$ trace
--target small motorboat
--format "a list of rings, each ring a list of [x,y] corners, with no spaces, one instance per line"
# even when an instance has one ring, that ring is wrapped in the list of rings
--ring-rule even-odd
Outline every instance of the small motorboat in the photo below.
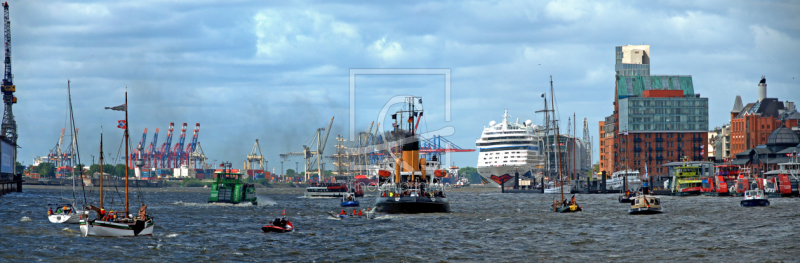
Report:
[[[635,192],[627,192],[629,193],[624,193],[624,194],[619,196],[618,199],[619,203],[633,203],[633,199],[637,196],[637,193]]]
[[[344,219],[373,219],[375,218],[374,211],[370,209],[367,209],[365,213],[363,209],[361,212],[360,210],[358,214],[346,213],[337,213],[339,214],[332,212],[333,211],[328,212],[330,219],[335,219],[339,220]]]
[[[655,214],[663,212],[660,202],[660,198],[649,195],[637,195],[631,199],[631,207],[628,212],[631,214]]]
[[[263,226],[262,229],[263,232],[274,232],[281,233],[290,232],[294,230],[293,226],[291,222],[287,220],[285,220],[285,216],[280,222],[274,222],[271,224]]]
[[[342,197],[342,201],[340,205],[342,207],[357,207],[359,206],[359,202],[355,199],[355,195],[353,193],[349,192]]]
[[[52,206],[48,210],[48,218],[51,223],[64,223],[75,224],[79,223],[80,219],[82,215],[88,215],[88,211],[83,211],[76,209],[70,204],[48,204],[49,207],[54,205],[57,209],[53,212]]]
[[[760,188],[756,190],[749,190],[744,192],[744,198],[741,202],[741,207],[767,206],[771,205],[768,198]]]

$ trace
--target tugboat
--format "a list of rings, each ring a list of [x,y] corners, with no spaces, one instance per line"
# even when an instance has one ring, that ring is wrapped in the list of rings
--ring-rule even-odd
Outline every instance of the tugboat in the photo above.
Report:
[[[744,198],[741,202],[741,207],[767,206],[771,205],[769,201],[763,190],[758,189],[756,190],[749,190],[745,191]]]
[[[379,188],[374,211],[388,213],[423,213],[450,212],[449,202],[446,196],[445,186],[440,179],[447,175],[446,170],[441,169],[438,159],[435,155],[429,160],[419,157],[420,146],[414,123],[415,119],[418,124],[423,112],[415,109],[416,101],[422,99],[415,97],[406,97],[407,108],[392,115],[396,129],[386,135],[394,145],[390,151],[392,157],[378,166]],[[408,124],[398,124],[397,120],[404,120],[408,120]]]
[[[632,199],[631,206],[629,210],[629,214],[655,214],[663,212],[662,208],[660,204],[661,203],[660,198],[649,195],[638,195]]]
[[[231,164],[230,162],[223,162],[219,167],[223,167],[223,171],[216,173],[216,181],[212,184],[208,203],[226,203],[237,204],[250,202],[253,205],[257,205],[257,198],[255,192],[255,188],[254,184],[247,184],[242,182],[241,178],[242,174],[230,172]]]

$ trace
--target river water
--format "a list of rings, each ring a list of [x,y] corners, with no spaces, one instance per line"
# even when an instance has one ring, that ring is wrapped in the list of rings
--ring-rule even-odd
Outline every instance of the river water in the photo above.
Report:
[[[208,189],[168,188],[143,190],[141,195],[157,221],[152,237],[114,238],[80,237],[77,225],[51,224],[46,217],[46,203],[71,201],[71,191],[46,187],[28,188],[22,193],[13,193],[0,197],[0,218],[7,226],[0,228],[0,261],[25,262],[40,261],[139,261],[156,260],[160,262],[223,261],[340,262],[344,261],[443,262],[461,261],[504,262],[565,261],[569,262],[672,261],[720,261],[741,262],[768,261],[800,261],[800,198],[772,198],[772,206],[763,208],[741,208],[738,197],[661,197],[665,213],[658,215],[627,215],[627,206],[616,202],[616,195],[576,195],[577,201],[585,208],[581,213],[563,214],[548,212],[554,196],[539,194],[502,194],[491,188],[463,188],[450,191],[451,213],[401,215],[381,215],[377,220],[330,220],[326,211],[341,211],[336,199],[302,199],[302,189],[286,188],[259,188],[259,206],[207,204]],[[296,228],[295,232],[283,234],[262,232],[259,228],[279,216],[283,209]],[[362,206],[374,203],[374,196],[361,198]],[[139,202],[133,196],[131,203]]]

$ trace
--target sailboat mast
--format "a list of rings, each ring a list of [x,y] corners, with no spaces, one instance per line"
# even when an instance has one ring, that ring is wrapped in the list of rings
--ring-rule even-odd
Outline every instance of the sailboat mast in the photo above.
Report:
[[[76,134],[74,131],[73,122],[71,119],[70,124],[70,129],[72,133],[72,151],[73,155],[76,151],[75,150],[76,144],[76,140],[75,138]],[[72,177],[73,199],[73,207],[76,207],[75,185],[75,175],[74,170],[73,168],[71,173]],[[68,79],[68,98],[70,109],[70,118],[72,117],[71,106],[71,97],[70,82]]]
[[[103,150],[103,134],[102,127],[101,125],[101,130],[100,155],[99,159],[100,165],[100,204],[100,208],[103,208],[103,194],[104,196],[103,187],[103,179],[104,175],[103,166],[104,155]]]
[[[127,94],[127,90],[125,93],[125,129],[124,133],[125,145],[125,215],[129,215],[129,211],[128,184],[129,170],[128,165],[129,159],[128,161],[129,156],[128,149],[128,115]]]
[[[553,85],[552,76],[550,76],[551,94],[551,108],[554,113],[553,119],[553,123],[555,131],[555,139],[556,155],[556,164],[557,166],[560,185],[561,200],[563,205],[564,196],[563,195],[563,180],[562,169],[560,160],[560,156],[561,152],[559,142],[560,144],[559,131],[558,126],[556,122],[555,113],[554,102]]]

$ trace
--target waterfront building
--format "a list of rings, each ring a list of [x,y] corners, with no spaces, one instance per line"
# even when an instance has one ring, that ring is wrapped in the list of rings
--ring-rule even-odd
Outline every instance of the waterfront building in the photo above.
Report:
[[[667,170],[662,165],[671,162],[677,162],[684,156],[696,161],[706,160],[705,155],[708,144],[708,100],[695,93],[691,75],[650,75],[650,55],[649,46],[616,46],[617,56],[613,114],[609,116],[600,124],[601,156],[601,170],[609,175],[616,171],[626,169],[639,170],[641,174],[645,174],[645,166],[650,176],[667,175]],[[630,59],[625,58],[630,55]]]
[[[755,148],[760,145],[765,145],[770,135],[783,124],[788,130],[797,129],[800,118],[800,113],[798,113],[793,102],[785,102],[780,101],[776,98],[768,98],[766,79],[762,76],[761,80],[758,85],[758,101],[742,106],[742,100],[740,96],[736,97],[731,115],[730,127],[731,131],[730,152],[734,154],[734,158],[739,158],[739,153]]]

